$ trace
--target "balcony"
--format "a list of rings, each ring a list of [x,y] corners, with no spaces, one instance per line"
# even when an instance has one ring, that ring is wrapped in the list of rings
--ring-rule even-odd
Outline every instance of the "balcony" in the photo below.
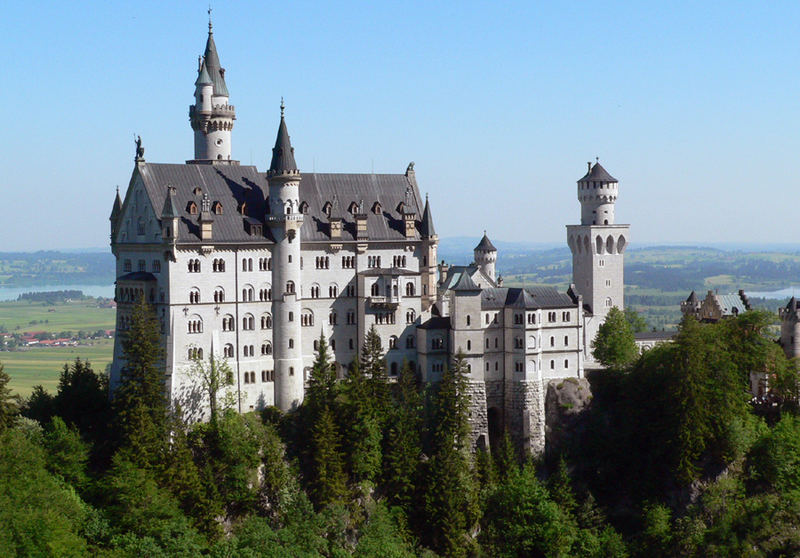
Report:
[[[370,305],[375,308],[385,308],[394,309],[398,307],[400,303],[400,296],[370,296],[368,300]]]

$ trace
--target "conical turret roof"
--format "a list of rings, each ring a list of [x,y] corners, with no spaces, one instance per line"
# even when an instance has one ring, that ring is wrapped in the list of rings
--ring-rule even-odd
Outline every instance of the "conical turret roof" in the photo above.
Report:
[[[195,83],[196,86],[200,85],[213,84],[209,74],[206,68],[206,65],[203,61],[198,72],[198,77]]]
[[[119,188],[117,187],[115,200],[113,205],[112,210],[110,217],[111,220],[116,220],[120,214],[122,210],[122,203],[119,192]]]
[[[478,245],[473,250],[488,251],[498,251],[493,244],[492,244],[487,235],[485,231],[481,240]]]
[[[294,150],[290,142],[290,138],[284,116],[284,106],[282,102],[281,107],[281,119],[270,166],[269,173],[271,175],[291,173],[298,173],[297,165],[294,158]]]
[[[695,304],[699,301],[696,294],[694,290],[690,292],[690,294],[686,301],[686,302],[690,303]]]
[[[420,233],[423,238],[429,238],[435,235],[435,231],[433,222],[429,202],[427,194],[422,220],[420,226]]]
[[[209,30],[207,42],[203,58],[203,68],[207,71],[210,81],[213,85],[213,92],[215,96],[229,96],[228,90],[224,78],[224,72],[221,67],[216,46],[214,41],[211,23],[209,21]],[[198,75],[198,80],[201,78]]]
[[[168,189],[168,194],[165,199],[161,214],[161,219],[166,219],[175,218],[179,216],[174,200],[174,190],[171,186]]]
[[[609,183],[612,182],[617,183],[617,179],[611,176],[597,161],[594,165],[590,165],[588,172],[577,182],[593,181],[598,182],[605,182]]]
[[[796,299],[793,295],[787,304],[786,308],[791,311],[796,311],[797,309],[797,301]]]

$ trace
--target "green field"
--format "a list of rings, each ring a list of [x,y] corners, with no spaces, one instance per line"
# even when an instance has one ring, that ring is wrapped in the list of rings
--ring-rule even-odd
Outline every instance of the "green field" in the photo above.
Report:
[[[114,329],[116,310],[112,308],[99,308],[93,298],[80,301],[50,304],[41,302],[15,301],[8,301],[0,302],[0,332],[3,328],[10,333],[20,333],[28,331],[44,331],[57,333],[63,331],[69,330],[77,333],[80,330],[91,332],[98,330]]]
[[[79,357],[83,360],[88,360],[96,372],[102,372],[112,359],[113,349],[113,339],[87,341],[93,345],[85,345],[74,347],[57,347],[49,348],[43,347],[11,351],[0,352],[0,362],[4,363],[5,371],[11,376],[10,388],[20,395],[27,396],[35,385],[40,384],[49,391],[54,392],[58,383],[59,376],[64,364],[70,362]]]
[[[85,345],[74,347],[37,347],[0,352],[0,360],[11,377],[10,388],[22,395],[28,395],[36,384],[40,384],[50,391],[54,391],[57,385],[60,372],[64,364],[78,357],[90,361],[95,371],[102,372],[112,359],[113,340],[109,339],[84,340]],[[92,333],[98,330],[115,329],[116,310],[112,308],[99,308],[94,298],[75,302],[50,304],[39,302],[16,301],[0,302],[0,326],[10,333],[41,331],[54,332],[71,331],[76,334],[81,330]]]

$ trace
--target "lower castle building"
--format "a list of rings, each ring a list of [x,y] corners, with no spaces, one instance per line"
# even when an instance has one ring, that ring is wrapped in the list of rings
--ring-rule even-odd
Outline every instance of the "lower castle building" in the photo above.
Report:
[[[200,62],[189,119],[194,133],[194,158],[179,164],[148,163],[139,139],[133,172],[123,199],[118,192],[111,215],[111,247],[116,259],[117,333],[111,375],[112,390],[119,382],[125,366],[120,340],[128,326],[132,304],[142,296],[152,304],[161,322],[165,353],[165,388],[171,400],[179,403],[191,419],[200,420],[205,414],[190,370],[195,360],[212,354],[227,361],[235,375],[233,391],[241,413],[273,405],[287,411],[301,405],[320,334],[326,337],[340,378],[357,354],[368,330],[374,325],[383,343],[389,377],[396,376],[405,361],[412,365],[423,381],[436,381],[457,352],[463,353],[469,368],[474,443],[486,446],[494,435],[507,427],[518,442],[534,453],[544,448],[544,395],[549,381],[582,376],[591,365],[591,342],[610,307],[623,307],[623,253],[629,241],[629,226],[615,224],[614,211],[619,183],[596,162],[578,182],[581,224],[567,226],[567,241],[573,256],[573,283],[565,294],[552,287],[506,287],[494,271],[498,252],[485,234],[475,249],[472,266],[449,266],[437,260],[438,241],[429,200],[422,198],[413,163],[398,174],[301,173],[295,160],[283,108],[268,171],[240,164],[232,156],[232,130],[236,118],[210,24],[205,53]]]

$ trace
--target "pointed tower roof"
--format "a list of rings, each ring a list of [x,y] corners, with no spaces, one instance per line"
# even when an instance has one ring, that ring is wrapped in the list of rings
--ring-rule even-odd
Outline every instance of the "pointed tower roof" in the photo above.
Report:
[[[427,193],[426,196],[426,200],[422,219],[420,229],[421,234],[423,238],[429,238],[435,235],[435,231],[430,208]]]
[[[213,30],[211,21],[209,18],[209,26],[208,37],[203,58],[203,66],[201,70],[205,69],[214,87],[212,92],[217,96],[229,96],[228,90],[224,78],[224,71],[221,67],[213,35]],[[198,80],[201,78],[198,75]]]
[[[479,291],[481,290],[474,282],[467,272],[462,272],[460,278],[452,288],[452,290],[457,291]]]
[[[792,296],[788,303],[786,307],[788,310],[793,311],[793,312],[797,310],[798,306],[796,298]]]
[[[288,174],[295,174],[299,172],[294,157],[294,150],[290,142],[290,138],[285,121],[284,114],[285,107],[282,99],[281,104],[281,119],[270,166],[269,175]]]
[[[490,251],[498,251],[495,247],[491,242],[488,237],[485,230],[484,234],[479,244],[473,250]]]
[[[161,219],[167,219],[180,217],[176,207],[174,199],[175,195],[175,188],[172,186],[168,186],[168,194],[165,199],[161,214]]]
[[[687,297],[686,302],[690,303],[695,304],[699,301],[696,294],[694,290],[692,290],[688,298]]]
[[[213,83],[207,70],[204,62],[201,62],[200,67],[198,71],[198,77],[195,83],[195,87],[196,86],[200,85],[213,84]]]
[[[119,186],[116,190],[116,195],[112,209],[110,217],[112,221],[116,220],[120,214],[122,210],[122,203],[119,192]]]
[[[619,181],[612,176],[600,165],[598,160],[594,165],[588,162],[588,171],[578,182],[594,181],[597,182],[606,182],[608,183],[613,182],[615,183]]]

